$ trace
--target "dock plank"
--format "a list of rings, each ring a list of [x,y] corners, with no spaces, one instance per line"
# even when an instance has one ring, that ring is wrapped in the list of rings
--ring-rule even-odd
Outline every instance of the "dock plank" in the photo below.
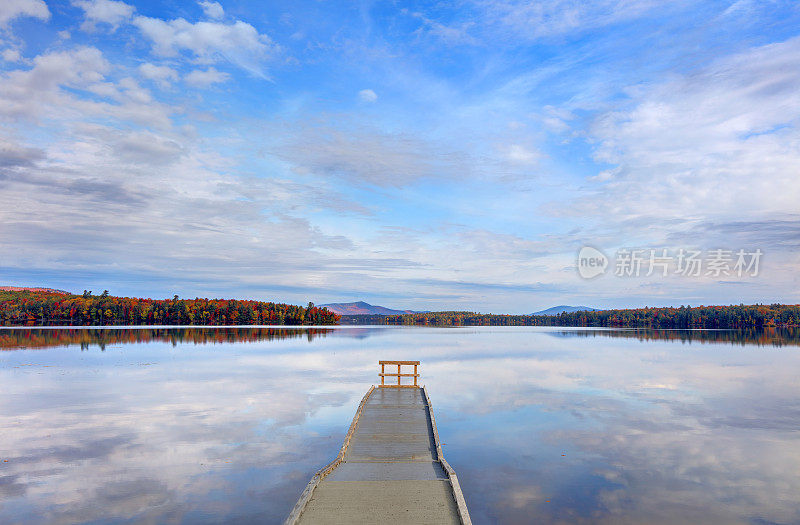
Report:
[[[394,523],[457,524],[461,523],[452,484],[439,458],[434,434],[432,418],[425,393],[418,387],[406,388],[378,388],[373,390],[364,404],[341,463],[314,488],[297,521],[301,524],[354,524],[390,522]]]
[[[455,503],[447,480],[363,481],[331,481],[325,480],[317,488],[307,508],[300,517],[300,524],[352,525],[357,524],[376,524],[380,523],[407,524],[455,525],[460,524]]]

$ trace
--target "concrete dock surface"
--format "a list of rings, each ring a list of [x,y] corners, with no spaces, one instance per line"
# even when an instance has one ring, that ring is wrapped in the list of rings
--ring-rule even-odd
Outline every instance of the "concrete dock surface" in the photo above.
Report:
[[[374,523],[453,524],[471,523],[455,474],[442,457],[433,417],[425,390],[414,386],[401,388],[373,388],[360,406],[338,462],[333,469],[315,476],[286,524],[361,524]]]

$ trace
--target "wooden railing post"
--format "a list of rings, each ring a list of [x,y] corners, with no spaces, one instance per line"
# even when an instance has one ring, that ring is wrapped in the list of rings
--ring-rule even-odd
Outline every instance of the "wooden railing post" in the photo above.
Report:
[[[380,360],[381,371],[379,375],[381,378],[381,387],[391,388],[410,387],[418,387],[419,383],[419,361],[388,361]],[[393,365],[397,366],[397,373],[392,373],[386,372],[385,365]],[[402,366],[414,366],[414,373],[402,373],[402,367]],[[402,377],[413,377],[413,384],[402,384]],[[396,384],[386,382],[386,377],[396,377],[397,380]]]

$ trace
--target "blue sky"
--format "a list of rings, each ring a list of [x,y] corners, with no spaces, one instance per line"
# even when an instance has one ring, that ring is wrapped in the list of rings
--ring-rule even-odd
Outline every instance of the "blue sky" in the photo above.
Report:
[[[403,3],[275,2],[154,2],[10,0],[0,6],[0,100],[0,279],[5,284],[50,286],[74,291],[107,289],[119,295],[247,297],[303,303],[363,300],[395,307],[524,313],[559,304],[584,304],[597,307],[799,301],[800,254],[800,9],[795,1],[657,2],[645,0]],[[619,249],[763,250],[758,276],[613,276],[613,256]],[[587,281],[576,273],[576,254],[585,244],[602,250],[612,261],[609,273]]]

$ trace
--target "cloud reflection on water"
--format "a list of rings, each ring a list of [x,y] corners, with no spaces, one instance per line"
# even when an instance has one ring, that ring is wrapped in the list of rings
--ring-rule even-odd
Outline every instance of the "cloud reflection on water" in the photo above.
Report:
[[[204,345],[158,340],[146,343],[92,346],[10,351],[0,354],[0,380],[6,393],[0,400],[0,457],[9,463],[0,463],[0,521],[12,523],[138,522],[281,522],[313,472],[335,456],[359,399],[376,377],[378,359],[422,359],[423,383],[428,384],[447,456],[458,472],[475,523],[717,523],[800,523],[796,493],[800,493],[800,388],[795,381],[800,355],[794,346],[685,345],[670,339],[565,336],[563,328],[347,328],[309,339],[306,335]]]

